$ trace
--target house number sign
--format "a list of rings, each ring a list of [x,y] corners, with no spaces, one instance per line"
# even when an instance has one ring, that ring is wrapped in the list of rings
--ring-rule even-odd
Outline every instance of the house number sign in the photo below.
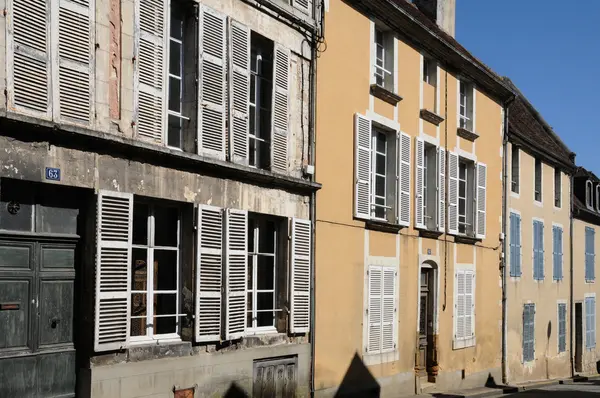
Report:
[[[45,177],[47,180],[60,181],[61,179],[61,171],[59,168],[55,168],[47,167],[46,170]]]

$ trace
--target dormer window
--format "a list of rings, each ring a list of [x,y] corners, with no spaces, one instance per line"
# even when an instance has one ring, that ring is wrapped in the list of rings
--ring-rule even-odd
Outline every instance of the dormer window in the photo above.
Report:
[[[600,184],[599,184],[597,185],[596,186],[596,211],[600,212]]]
[[[593,210],[593,185],[592,183],[589,179],[586,183],[586,205],[589,210]]]

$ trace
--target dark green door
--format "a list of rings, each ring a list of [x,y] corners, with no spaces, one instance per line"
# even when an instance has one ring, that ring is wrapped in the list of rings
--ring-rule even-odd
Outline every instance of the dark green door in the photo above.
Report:
[[[14,238],[0,238],[0,397],[75,397],[76,371],[74,339],[75,256],[76,241],[72,240],[28,239]]]

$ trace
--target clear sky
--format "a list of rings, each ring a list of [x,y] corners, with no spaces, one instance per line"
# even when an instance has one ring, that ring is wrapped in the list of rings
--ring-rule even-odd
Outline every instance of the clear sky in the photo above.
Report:
[[[600,176],[600,0],[457,0],[456,37],[460,43],[499,74],[510,78],[573,152],[577,154],[576,160],[578,164],[591,170]]]

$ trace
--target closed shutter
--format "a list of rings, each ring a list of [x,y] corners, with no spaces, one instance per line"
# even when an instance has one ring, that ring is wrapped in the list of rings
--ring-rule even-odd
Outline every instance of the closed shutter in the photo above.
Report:
[[[135,91],[137,118],[137,134],[141,139],[159,144],[163,142],[163,137],[166,113],[166,84],[167,24],[167,18],[168,2],[157,0],[137,0],[135,4],[136,12],[136,26],[140,27],[136,34],[136,41],[135,45],[136,57],[135,80],[134,87]]]
[[[424,217],[424,197],[423,193],[424,187],[424,178],[426,177],[424,171],[424,149],[425,151],[424,142],[421,138],[417,137],[415,139],[415,161],[416,165],[415,170],[415,228],[425,228]]]
[[[94,97],[94,67],[95,41],[94,37],[95,27],[94,19],[95,15],[95,0],[79,0],[75,1],[59,0],[59,17],[53,21],[58,23],[58,56],[59,120],[64,121],[72,121],[86,125],[90,125],[92,121]]]
[[[381,351],[382,337],[382,296],[383,288],[382,284],[383,280],[383,271],[381,266],[369,266],[368,273],[368,281],[369,285],[368,294],[368,307],[367,311],[368,319],[368,327],[367,350],[368,353],[376,353]]]
[[[47,119],[52,118],[52,110],[50,89],[51,85],[50,36],[50,16],[51,2],[47,0],[13,0],[7,2],[10,17],[6,18],[7,26],[7,89],[9,110],[14,110],[30,114]]]
[[[288,169],[287,153],[288,149],[289,121],[289,91],[290,69],[290,50],[276,43],[274,47],[273,78],[272,117],[272,135],[271,158],[271,165],[272,171],[276,171],[282,173],[286,173]]]
[[[95,331],[94,348],[96,352],[122,349],[129,345],[130,319],[130,306],[131,296],[130,289],[133,198],[132,194],[100,190],[98,194],[97,213],[96,254]]]
[[[477,180],[476,217],[476,238],[480,239],[484,239],[486,235],[486,197],[487,175],[487,166],[482,163],[477,163],[476,176]]]
[[[465,338],[469,338],[474,336],[475,328],[475,301],[474,297],[475,293],[475,273],[470,270],[465,272],[465,307],[464,311],[465,317],[464,327],[465,333]]]
[[[448,232],[451,234],[458,234],[458,184],[459,162],[458,155],[452,152],[448,152],[449,162],[448,161],[449,189],[449,193],[448,200],[449,198],[448,211]]]
[[[234,163],[248,165],[249,104],[250,88],[250,40],[251,36],[249,28],[234,20],[230,20],[229,60],[230,58],[229,99],[230,97],[229,127],[230,157]]]
[[[535,312],[535,304],[525,304],[523,312],[523,361],[528,362],[534,360],[535,354],[535,349],[534,345],[535,339],[535,330],[534,326]]]
[[[355,114],[355,133],[355,198],[354,202],[355,210],[355,216],[358,218],[369,219],[371,212],[371,150],[372,140],[371,142],[372,129],[371,120],[359,114]]]
[[[566,304],[562,303],[558,303],[558,317],[559,321],[558,340],[558,352],[560,353],[566,351]]]
[[[596,348],[596,313],[595,302],[596,302],[595,298],[591,298],[591,312],[590,310],[591,316],[591,322],[590,320],[592,331],[592,348]]]
[[[311,222],[308,220],[303,220],[294,218],[292,221],[292,238],[291,269],[292,279],[291,284],[292,288],[291,295],[291,312],[290,329],[291,333],[308,333],[310,328],[310,293],[311,271],[310,267],[311,261]]]
[[[247,296],[246,292],[247,276],[247,212],[242,210],[226,209],[226,231],[225,236],[226,248],[225,252],[226,260],[226,325],[225,336],[227,340],[231,340],[241,338],[245,332],[247,310],[246,302]]]
[[[197,342],[212,341],[220,341],[221,333],[222,293],[223,233],[223,209],[216,207],[202,205],[198,206],[197,222],[197,251],[196,274],[196,312],[195,317],[196,323],[195,338]]]
[[[312,16],[312,0],[293,0],[293,7],[297,9],[304,13],[309,14],[307,15]]]
[[[596,325],[595,314],[595,297],[586,297],[585,300],[586,322],[586,348],[591,349],[595,348],[596,344],[596,334],[595,329]]]
[[[225,156],[226,98],[226,16],[201,4],[200,8],[199,45],[199,61],[198,120],[198,151],[200,155],[208,156],[224,160]]]
[[[400,157],[399,188],[399,203],[398,207],[399,211],[399,219],[398,224],[405,226],[409,226],[410,222],[410,193],[411,159],[411,139],[409,135],[405,133],[400,133]]]
[[[534,240],[533,254],[534,272],[534,279],[539,280],[544,280],[544,247],[543,242],[544,230],[544,226],[541,221],[533,220]]]
[[[466,285],[465,277],[466,277],[464,270],[456,270],[455,276],[456,290],[455,313],[455,339],[459,340],[464,339],[466,334],[465,331],[465,307],[466,303],[465,299]]]
[[[521,220],[520,215],[511,212],[510,217],[510,277],[521,277]]]
[[[437,161],[438,171],[437,185],[438,199],[438,232],[445,232],[446,200],[445,196],[446,192],[446,153],[445,149],[440,147],[438,150],[438,157]]]
[[[396,285],[397,273],[394,267],[382,267],[382,284],[383,288],[382,293],[382,344],[381,351],[386,352],[394,351],[396,347],[396,330],[397,320],[396,316],[397,312],[396,297]]]
[[[553,274],[554,280],[563,280],[563,229],[557,226],[553,226]]]
[[[585,277],[586,281],[591,281],[595,280],[595,229],[586,226],[585,233]]]

